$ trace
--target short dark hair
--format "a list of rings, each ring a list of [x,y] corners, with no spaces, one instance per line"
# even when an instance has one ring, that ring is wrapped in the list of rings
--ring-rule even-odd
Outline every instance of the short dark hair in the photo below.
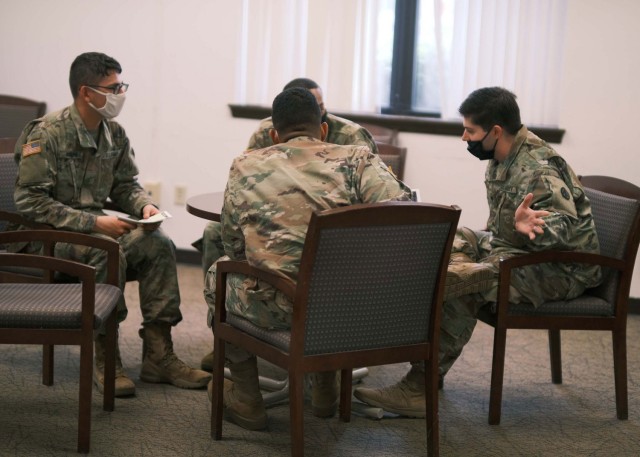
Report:
[[[474,90],[459,107],[459,113],[464,117],[468,117],[475,124],[480,126],[485,132],[495,125],[498,125],[505,129],[509,134],[515,134],[522,127],[519,108],[516,101],[516,97],[512,92],[500,87],[489,87]]]
[[[298,88],[304,88],[309,90],[319,88],[319,85],[314,81],[308,78],[296,78],[291,81],[284,86],[283,91],[288,89],[297,87]]]
[[[274,127],[280,136],[289,132],[306,130],[310,128],[319,128],[321,124],[321,114],[319,106],[314,96],[309,90],[299,87],[296,87],[285,90],[275,97],[272,106],[272,119]]]
[[[114,71],[119,74],[123,71],[119,63],[111,57],[99,52],[88,52],[77,56],[71,65],[69,79],[70,88],[74,99],[78,96],[80,87],[84,85],[97,85],[102,78],[109,76],[110,72]]]

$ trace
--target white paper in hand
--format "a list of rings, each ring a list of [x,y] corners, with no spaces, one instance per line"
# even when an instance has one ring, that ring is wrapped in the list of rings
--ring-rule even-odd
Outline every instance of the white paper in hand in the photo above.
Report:
[[[132,224],[152,224],[161,222],[167,219],[172,217],[168,211],[162,211],[146,219],[139,219],[129,215],[121,214],[117,215],[118,219]]]

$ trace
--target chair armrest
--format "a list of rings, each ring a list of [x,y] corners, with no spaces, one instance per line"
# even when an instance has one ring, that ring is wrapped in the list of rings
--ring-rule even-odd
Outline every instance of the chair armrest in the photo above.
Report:
[[[582,252],[572,251],[548,250],[548,251],[535,252],[511,257],[510,258],[500,259],[499,266],[500,274],[506,273],[510,273],[512,269],[519,268],[525,266],[543,263],[583,263],[619,269],[625,268],[625,262],[619,259],[598,254]]]
[[[61,272],[79,279],[82,282],[86,282],[95,284],[95,267],[87,265],[74,261],[46,256],[33,254],[24,254],[0,253],[0,266],[12,266]]]
[[[221,261],[217,263],[216,270],[217,274],[223,273],[227,274],[229,273],[242,274],[255,277],[268,283],[293,301],[295,297],[296,288],[296,284],[290,279],[256,267],[251,266],[247,261]]]
[[[25,218],[18,213],[0,210],[0,220],[3,220],[12,223],[25,226],[34,229],[54,229],[50,225],[38,223],[31,221]]]
[[[117,286],[119,285],[119,254],[120,248],[119,243],[114,240],[81,233],[66,231],[48,229],[50,230],[23,230],[3,232],[0,233],[0,244],[38,241],[43,243],[45,256],[53,257],[53,244],[60,242],[86,246],[104,250],[107,254],[107,283]]]
[[[226,321],[226,316],[227,274],[242,274],[255,277],[266,282],[284,294],[293,301],[295,294],[296,286],[291,280],[264,270],[249,265],[247,261],[228,261],[216,262],[216,297],[214,315],[214,322],[218,323],[222,323]]]
[[[78,279],[81,284],[81,299],[80,322],[81,327],[87,332],[95,327],[96,305],[96,282],[95,267],[69,260],[33,254],[24,254],[0,253],[0,267],[18,267],[32,269],[40,269],[50,272],[47,276],[53,276],[53,272],[61,272]],[[116,291],[119,297],[122,293],[116,284],[114,285],[101,286],[111,288]],[[52,288],[63,286],[62,284],[52,284],[50,283],[45,285]],[[112,297],[117,296],[113,293],[106,292]],[[115,300],[110,308],[115,307]],[[103,308],[100,313],[104,312]]]
[[[572,251],[550,250],[520,255],[504,259],[500,259],[499,266],[497,308],[497,313],[507,313],[509,304],[509,290],[511,282],[511,270],[527,266],[544,263],[582,263],[607,267],[622,271],[626,268],[626,263],[622,260],[598,254]]]

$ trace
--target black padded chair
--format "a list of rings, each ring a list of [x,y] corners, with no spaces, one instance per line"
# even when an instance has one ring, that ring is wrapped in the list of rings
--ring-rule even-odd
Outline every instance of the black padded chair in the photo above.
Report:
[[[46,113],[46,103],[32,100],[26,98],[6,95],[0,95],[0,138],[9,137],[19,137],[27,123],[34,119],[41,117]]]
[[[45,385],[52,385],[54,376],[54,345],[80,345],[79,406],[77,452],[87,453],[90,448],[93,358],[94,333],[102,326],[106,327],[105,373],[103,407],[104,411],[114,411],[116,333],[116,305],[122,294],[118,286],[119,247],[117,242],[72,232],[45,230],[25,230],[0,233],[0,244],[27,241],[39,241],[43,243],[45,255],[0,253],[0,267],[12,267],[43,270],[43,281],[37,284],[0,280],[0,344],[43,344],[42,381]],[[75,262],[54,258],[52,254],[56,242],[87,244],[106,250],[108,258],[108,284],[95,284],[95,268]],[[54,272],[60,272],[77,278],[81,283],[53,283]]]
[[[552,383],[562,384],[561,350],[560,330],[589,330],[608,331],[612,333],[615,395],[618,419],[628,419],[628,409],[626,337],[627,314],[630,286],[640,238],[640,188],[620,179],[601,176],[586,176],[581,179],[590,202],[600,244],[600,254],[558,251],[538,252],[510,258],[500,262],[497,314],[481,314],[478,318],[495,328],[488,424],[500,424],[507,329],[548,329]],[[509,303],[509,289],[512,270],[528,265],[550,262],[576,262],[601,265],[604,277],[603,282],[599,287],[589,289],[582,295],[572,300],[548,302],[534,309],[531,305],[517,305]]]
[[[282,277],[251,266],[245,262],[226,261],[217,263],[216,304],[214,322],[214,360],[211,434],[217,440],[222,438],[223,374],[226,341],[236,345],[288,371],[292,449],[292,456],[302,456],[304,451],[303,414],[303,382],[305,373],[341,369],[340,416],[345,423],[351,419],[352,368],[357,367],[423,360],[426,366],[426,436],[429,456],[437,456],[439,447],[438,402],[438,350],[439,326],[448,260],[460,212],[460,208],[409,202],[384,203],[356,205],[312,214],[306,237],[297,284]],[[257,277],[273,285],[293,301],[293,318],[291,331],[270,331],[256,326],[241,317],[225,312],[227,274],[237,273]]]

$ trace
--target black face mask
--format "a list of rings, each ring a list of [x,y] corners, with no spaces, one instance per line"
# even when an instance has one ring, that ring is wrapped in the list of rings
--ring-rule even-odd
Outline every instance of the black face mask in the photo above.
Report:
[[[323,115],[322,113],[321,120],[322,123],[327,122],[328,113],[326,110]]]
[[[479,141],[467,141],[468,145],[467,149],[472,155],[476,157],[480,160],[487,160],[494,159],[495,152],[495,148],[498,140],[496,139],[494,146],[491,150],[485,150],[482,145],[483,142],[491,131],[487,131],[486,135]]]

